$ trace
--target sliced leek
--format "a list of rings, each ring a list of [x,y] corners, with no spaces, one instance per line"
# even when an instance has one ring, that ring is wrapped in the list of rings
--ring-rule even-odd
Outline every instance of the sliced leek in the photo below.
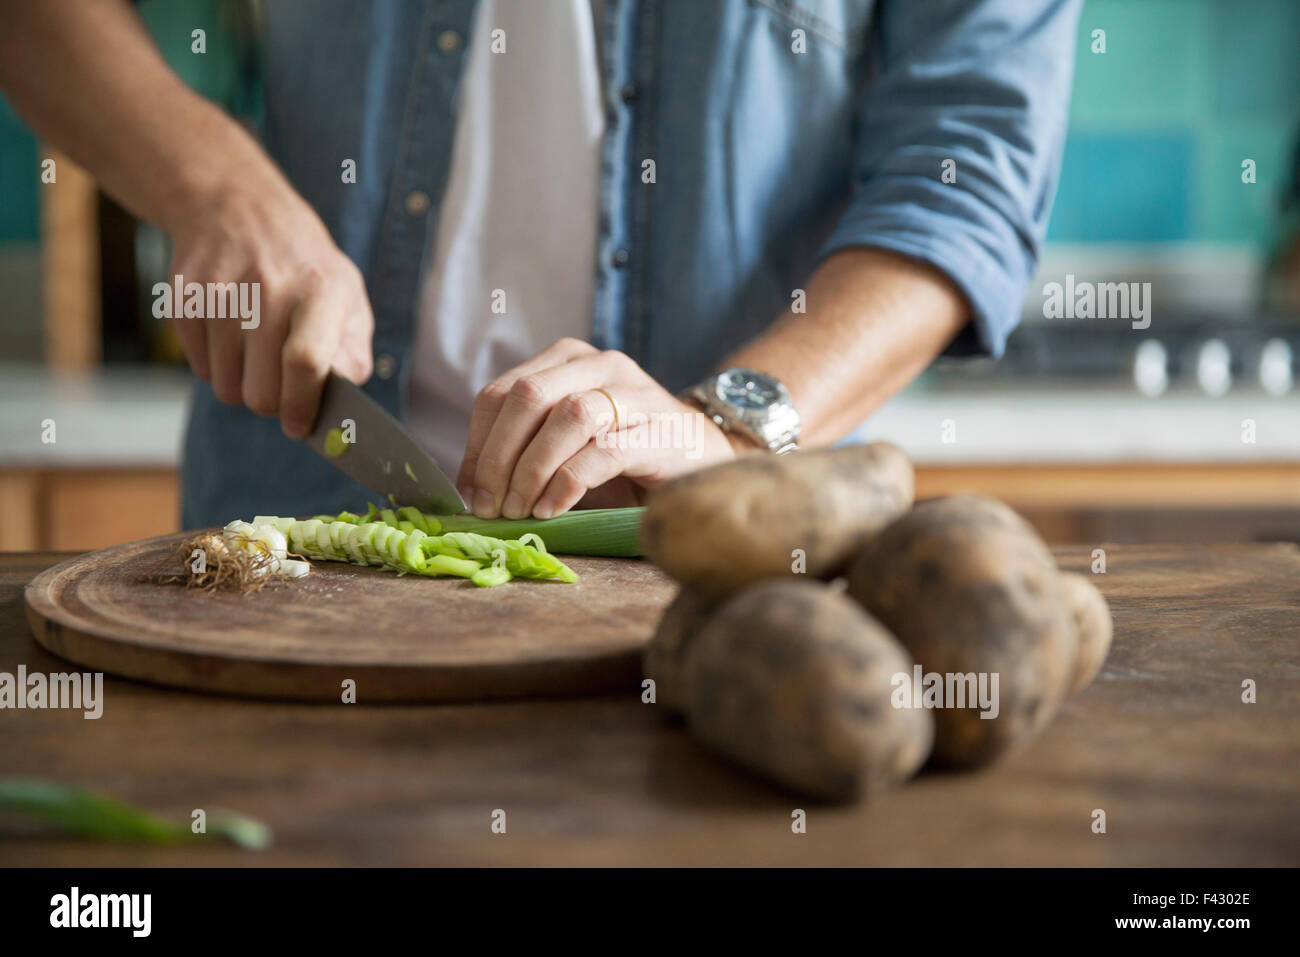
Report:
[[[522,540],[508,540],[467,531],[444,532],[438,519],[410,510],[372,509],[366,520],[334,521],[325,516],[302,520],[259,515],[255,523],[231,522],[226,528],[227,539],[240,547],[263,551],[279,575],[303,575],[298,566],[308,564],[286,556],[293,554],[319,560],[344,561],[366,565],[376,565],[405,574],[432,576],[446,575],[470,579],[476,586],[491,587],[519,578],[576,582],[579,576],[547,550],[546,542],[536,533],[525,533]]]
[[[263,574],[295,577],[307,574],[310,565],[294,556],[385,567],[401,574],[463,577],[482,587],[498,586],[516,578],[577,582],[577,575],[554,555],[563,554],[633,557],[641,555],[638,534],[643,508],[579,510],[548,520],[479,519],[471,515],[444,516],[424,513],[412,507],[381,508],[370,504],[366,515],[344,512],[301,520],[277,516],[257,516],[252,523],[232,521],[223,532],[227,545],[265,557]]]
[[[574,510],[552,519],[481,519],[469,514],[437,515],[422,513],[413,508],[381,509],[372,504],[364,517],[344,512],[333,518],[337,521],[353,523],[380,521],[390,525],[408,521],[416,528],[430,535],[452,532],[470,532],[504,540],[519,540],[531,533],[543,542],[545,551],[558,554],[615,557],[639,557],[642,553],[639,541],[639,529],[644,507]],[[389,519],[395,513],[396,521]]]

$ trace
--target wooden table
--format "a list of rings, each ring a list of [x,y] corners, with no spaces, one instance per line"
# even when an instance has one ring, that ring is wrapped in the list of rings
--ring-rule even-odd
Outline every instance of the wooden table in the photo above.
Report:
[[[276,846],[261,854],[213,846],[172,849],[74,842],[10,820],[0,832],[0,864],[59,865],[775,864],[780,865],[1297,865],[1300,855],[1300,547],[1280,544],[1202,547],[1116,546],[1107,549],[1108,573],[1096,579],[1113,606],[1116,645],[1098,681],[1067,705],[1041,737],[994,768],[971,774],[928,774],[868,805],[826,808],[783,793],[716,760],[634,694],[601,699],[423,707],[302,705],[206,697],[106,677],[104,717],[94,722],[70,711],[0,711],[0,772],[38,775],[91,786],[184,820],[195,807],[229,807],[260,817],[274,827]],[[53,554],[0,554],[0,672],[74,670],[34,644],[23,618],[22,587],[36,572],[64,556]],[[1085,549],[1057,549],[1063,567],[1085,571],[1091,557]],[[794,808],[807,810],[807,834],[791,834]],[[1244,679],[1256,681],[1258,704],[1241,703]],[[1089,830],[1097,807],[1107,812],[1107,834]],[[491,833],[493,810],[506,810],[506,834]]]

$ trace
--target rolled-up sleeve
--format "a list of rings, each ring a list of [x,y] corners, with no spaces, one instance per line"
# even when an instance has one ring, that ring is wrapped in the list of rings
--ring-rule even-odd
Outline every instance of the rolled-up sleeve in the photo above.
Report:
[[[880,0],[874,32],[876,74],[864,89],[858,121],[852,198],[820,255],[855,246],[881,247],[930,263],[950,277],[971,303],[972,322],[951,345],[949,354],[1002,354],[1007,336],[1016,326],[1044,234],[1057,182],[1067,122],[1077,23],[1082,0]]]

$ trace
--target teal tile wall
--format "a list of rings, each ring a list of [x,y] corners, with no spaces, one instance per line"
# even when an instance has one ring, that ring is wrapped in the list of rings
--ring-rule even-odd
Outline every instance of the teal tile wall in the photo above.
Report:
[[[246,26],[251,10],[246,0],[145,0],[137,5],[141,16],[172,68],[190,86],[239,115],[256,116],[260,97],[251,32]],[[0,242],[29,242],[38,239],[39,219],[39,160],[36,140],[0,95]],[[207,53],[200,55],[191,52],[192,30],[205,29]]]
[[[1074,92],[1065,161],[1048,239],[1065,242],[1135,242],[1204,241],[1267,247],[1280,224],[1280,196],[1293,175],[1300,134],[1300,0],[1087,0],[1080,22]],[[1242,183],[1242,161],[1255,160],[1256,184]],[[1092,53],[1094,29],[1106,30],[1106,53]]]
[[[1300,0],[1087,0],[1081,19],[1069,137],[1049,240],[1065,242],[1134,242],[1209,241],[1264,246],[1278,227],[1279,194],[1289,179],[1300,132]],[[241,0],[144,0],[141,13],[170,62],[188,83],[238,113],[255,113],[258,96],[251,55],[240,39]],[[0,98],[0,241],[34,241],[38,229],[36,143]],[[190,31],[197,26],[208,30],[208,54],[190,54]],[[1243,158],[1257,161],[1257,184],[1241,183]],[[1093,29],[1105,29],[1107,53],[1091,53]]]
[[[1194,212],[1192,157],[1196,149],[1193,138],[1182,132],[1160,133],[1140,130],[1093,133],[1078,137],[1067,152],[1062,170],[1062,181],[1049,236],[1077,242],[1105,242],[1119,239],[1137,242],[1163,242],[1185,240],[1192,235],[1190,222]]]
[[[0,96],[0,242],[34,242],[38,237],[39,215],[37,185],[39,173],[39,163],[37,141],[5,101]]]

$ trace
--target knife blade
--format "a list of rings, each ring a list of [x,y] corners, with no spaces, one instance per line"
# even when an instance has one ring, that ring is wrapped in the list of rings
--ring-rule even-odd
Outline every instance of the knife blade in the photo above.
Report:
[[[304,441],[330,463],[395,506],[414,506],[422,511],[440,514],[457,514],[467,509],[464,501],[433,458],[417,444],[405,427],[359,387],[332,371],[325,382],[315,426]]]

